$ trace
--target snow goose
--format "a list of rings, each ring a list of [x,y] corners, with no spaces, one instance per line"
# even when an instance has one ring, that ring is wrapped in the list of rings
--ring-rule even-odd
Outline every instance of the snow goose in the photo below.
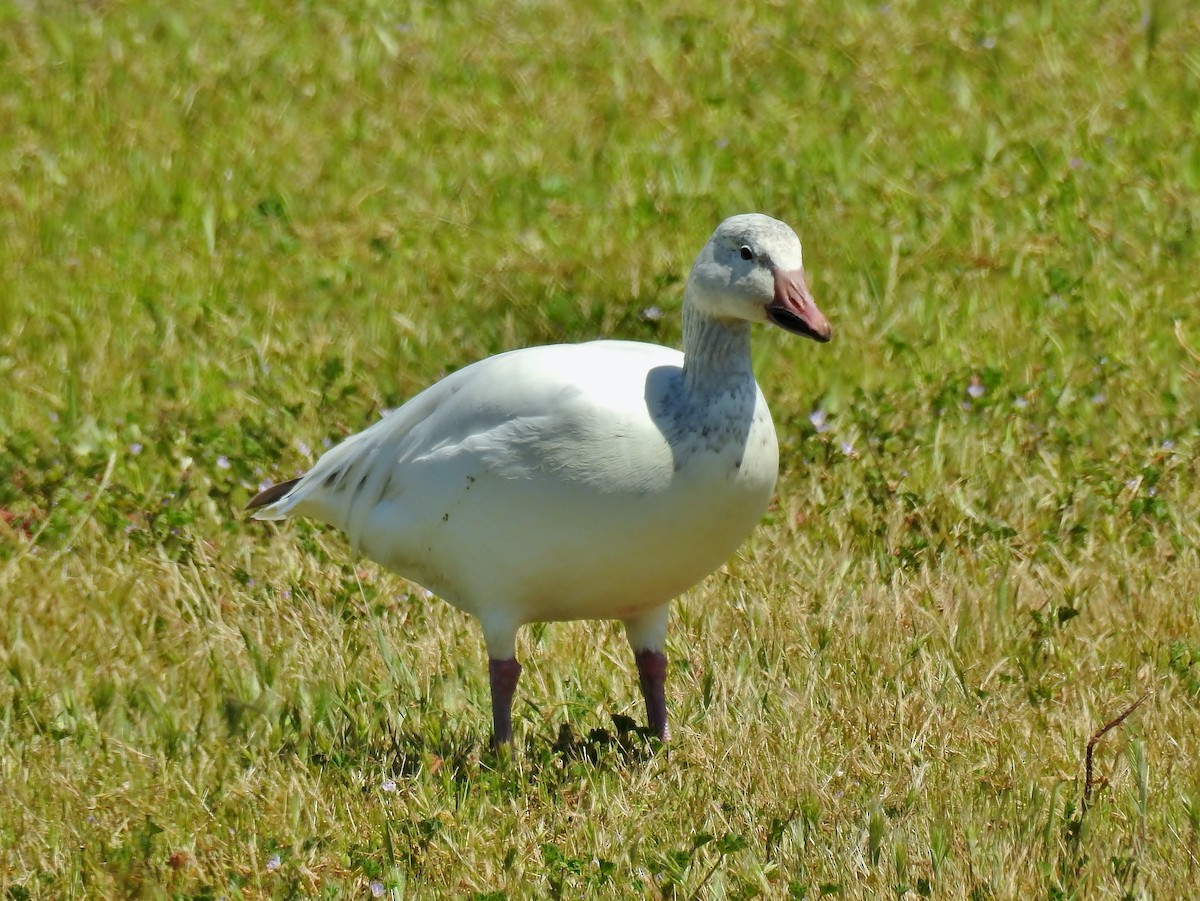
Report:
[[[800,241],[789,225],[761,214],[743,214],[725,220],[706,243],[691,269],[683,299],[683,352],[651,344],[609,340],[527,348],[484,359],[442,379],[372,426],[330,449],[305,476],[263,490],[247,505],[257,519],[278,520],[301,514],[343,529],[353,548],[479,619],[488,651],[495,744],[512,741],[511,702],[522,669],[515,656],[517,631],[526,623],[586,619],[620,619],[633,649],[651,731],[664,741],[669,738],[664,686],[667,660],[663,652],[670,600],[721,566],[753,529],[767,507],[777,477],[778,447],[771,416],[751,370],[750,323],[763,322],[825,343],[831,327],[812,299],[803,274]]]

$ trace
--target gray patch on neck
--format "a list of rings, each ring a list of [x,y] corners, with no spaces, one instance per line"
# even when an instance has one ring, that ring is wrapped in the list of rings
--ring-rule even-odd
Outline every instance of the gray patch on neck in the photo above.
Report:
[[[696,390],[679,367],[658,367],[649,373],[646,388],[647,405],[653,419],[671,449],[676,472],[699,454],[729,455],[731,462],[743,459],[758,404],[758,389],[750,375],[740,375],[720,380],[717,391]],[[710,384],[704,387],[718,387]]]

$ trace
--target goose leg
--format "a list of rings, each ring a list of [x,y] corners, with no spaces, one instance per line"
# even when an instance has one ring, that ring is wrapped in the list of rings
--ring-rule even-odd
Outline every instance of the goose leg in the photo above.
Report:
[[[668,616],[668,605],[663,605],[624,620],[624,624],[630,644],[634,651],[642,694],[645,701],[649,728],[661,741],[666,742],[670,737],[665,696],[666,657],[663,652]]]
[[[649,728],[661,741],[666,742],[670,737],[665,696],[665,681],[667,658],[661,651],[643,650],[634,653],[639,675],[640,686],[645,701]]]
[[[503,659],[489,658],[489,671],[494,731],[493,736],[493,746],[498,748],[512,743],[512,728],[511,711],[513,696],[523,668],[515,658]]]
[[[487,614],[480,618],[489,659],[489,676],[493,718],[493,733],[492,746],[497,749],[511,744],[513,737],[511,711],[514,693],[523,669],[516,658],[516,641],[519,624],[509,619],[504,613],[504,605],[497,605]]]

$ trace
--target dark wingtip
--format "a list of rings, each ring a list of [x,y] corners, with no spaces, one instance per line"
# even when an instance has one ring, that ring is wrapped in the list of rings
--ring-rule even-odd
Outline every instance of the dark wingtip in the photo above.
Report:
[[[248,503],[244,509],[250,511],[270,504],[289,493],[301,478],[295,478],[271,486],[258,493]]]

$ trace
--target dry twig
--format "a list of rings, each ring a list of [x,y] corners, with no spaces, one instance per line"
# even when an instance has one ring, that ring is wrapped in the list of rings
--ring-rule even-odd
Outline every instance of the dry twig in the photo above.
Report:
[[[1091,736],[1086,747],[1085,770],[1085,782],[1082,807],[1085,812],[1095,783],[1093,776],[1093,759],[1095,746],[1108,732],[1118,726],[1149,698],[1151,692],[1147,690],[1146,692],[1117,716],[1106,723]]]

